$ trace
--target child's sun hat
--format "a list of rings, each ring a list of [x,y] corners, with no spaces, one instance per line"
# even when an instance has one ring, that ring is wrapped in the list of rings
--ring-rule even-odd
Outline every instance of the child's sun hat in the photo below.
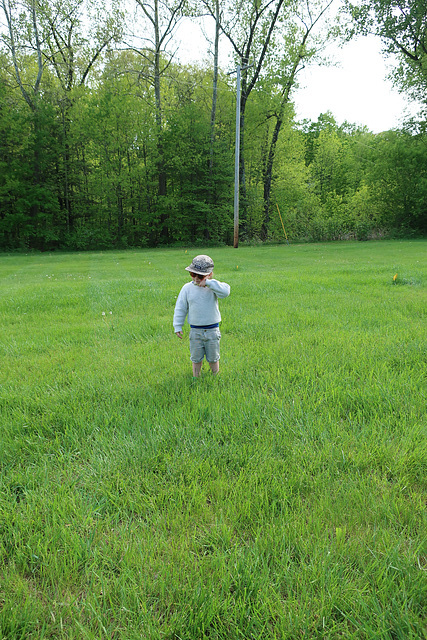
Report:
[[[192,262],[189,266],[185,268],[185,270],[201,275],[209,275],[213,270],[214,266],[214,262],[209,256],[205,255],[199,255],[194,258]]]

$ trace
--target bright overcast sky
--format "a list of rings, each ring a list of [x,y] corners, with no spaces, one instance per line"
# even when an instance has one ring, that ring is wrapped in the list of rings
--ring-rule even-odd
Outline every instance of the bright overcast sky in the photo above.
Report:
[[[352,124],[365,125],[372,132],[376,133],[400,126],[405,116],[417,114],[416,105],[410,104],[407,98],[399,93],[386,78],[388,71],[388,62],[381,53],[381,42],[373,37],[363,37],[349,43],[342,49],[335,48],[327,53],[338,63],[333,67],[314,67],[303,71],[299,78],[300,88],[292,94],[297,120],[308,119],[316,121],[319,115],[328,111],[332,113],[339,125],[346,121]],[[184,24],[177,30],[177,37],[181,42],[178,53],[178,57],[183,63],[200,61],[205,58],[208,46],[203,35],[191,22],[189,27]],[[227,64],[227,55],[222,58],[222,67]],[[222,49],[227,49],[224,37],[221,42]]]
[[[367,126],[370,130],[376,133],[400,126],[406,116],[415,114],[417,110],[404,95],[399,94],[386,77],[390,69],[388,60],[382,56],[380,40],[373,37],[364,37],[346,44],[344,48],[336,50],[334,57],[340,63],[335,67],[319,67],[309,70],[304,70],[300,80],[301,88],[296,91],[293,96],[298,119],[307,118],[315,121],[321,112],[331,111],[339,125],[346,120],[350,123]]]

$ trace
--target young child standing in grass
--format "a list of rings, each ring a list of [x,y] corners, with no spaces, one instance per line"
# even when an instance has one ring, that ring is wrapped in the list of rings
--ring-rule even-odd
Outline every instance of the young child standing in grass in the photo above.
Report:
[[[190,357],[192,362],[193,374],[196,378],[200,376],[203,360],[205,356],[214,376],[219,372],[220,346],[220,340],[221,336],[219,326],[221,319],[218,303],[218,298],[227,298],[230,293],[230,286],[212,278],[214,265],[212,259],[206,255],[197,255],[186,269],[190,273],[192,281],[183,286],[177,299],[173,321],[174,331],[181,340],[183,336],[183,327],[187,314],[190,327]]]

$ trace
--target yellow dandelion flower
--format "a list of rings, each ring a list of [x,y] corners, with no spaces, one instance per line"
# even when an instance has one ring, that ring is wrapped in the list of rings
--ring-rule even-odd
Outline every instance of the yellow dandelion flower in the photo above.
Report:
[[[397,272],[393,277],[393,281],[395,282],[398,276]]]

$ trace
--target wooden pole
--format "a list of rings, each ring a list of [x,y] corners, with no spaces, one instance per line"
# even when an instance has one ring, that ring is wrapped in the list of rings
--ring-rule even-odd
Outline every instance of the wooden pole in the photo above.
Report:
[[[240,146],[240,82],[241,66],[237,65],[237,81],[236,104],[236,128],[235,151],[235,172],[234,195],[234,248],[238,248],[239,224],[239,168]]]

